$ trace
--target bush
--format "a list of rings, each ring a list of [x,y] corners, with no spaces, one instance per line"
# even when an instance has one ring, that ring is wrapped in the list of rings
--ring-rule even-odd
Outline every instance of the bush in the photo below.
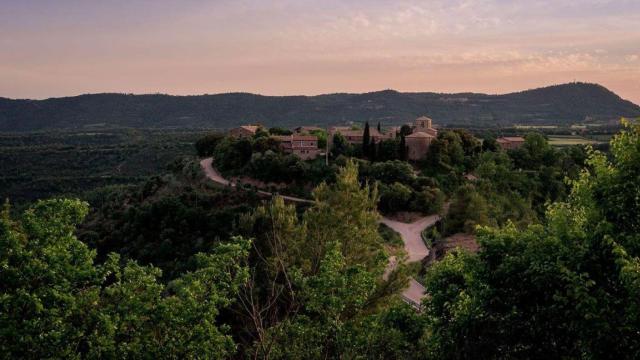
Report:
[[[408,210],[412,194],[412,189],[400,183],[396,182],[388,186],[382,185],[379,205],[381,211],[388,213],[391,213],[404,210]]]
[[[212,156],[217,145],[224,137],[224,135],[219,133],[212,133],[214,134],[209,134],[198,140],[195,144],[195,146],[198,156],[205,157]]]
[[[385,244],[393,246],[403,246],[403,242],[401,237],[399,233],[382,223],[380,223],[378,228],[378,232],[379,232]]]
[[[432,187],[424,187],[421,191],[417,192],[413,201],[412,208],[417,211],[427,214],[433,214],[442,212],[443,206],[444,206],[445,196],[443,192],[440,189]]]
[[[411,184],[415,177],[413,169],[408,163],[398,160],[390,161],[374,163],[370,167],[367,176],[372,180],[377,180],[385,184],[391,184],[397,182],[404,184]]]

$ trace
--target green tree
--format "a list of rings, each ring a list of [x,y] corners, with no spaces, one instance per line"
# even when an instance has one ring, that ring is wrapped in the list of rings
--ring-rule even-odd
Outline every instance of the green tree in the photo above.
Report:
[[[445,195],[441,190],[435,187],[425,186],[421,191],[417,192],[413,201],[412,208],[423,213],[428,214],[432,214],[441,213],[444,207]]]
[[[483,227],[477,231],[481,249],[477,255],[458,253],[448,255],[427,273],[426,286],[431,296],[425,302],[429,334],[429,353],[435,358],[448,358],[453,351],[461,358],[637,358],[640,354],[640,340],[637,335],[640,324],[640,273],[637,199],[640,195],[638,181],[640,158],[640,128],[636,125],[627,125],[627,129],[612,139],[610,159],[598,152],[590,151],[588,166],[577,179],[566,202],[558,202],[548,207],[545,224],[519,229],[511,224],[499,229]]]
[[[446,230],[448,233],[461,232],[473,233],[476,225],[489,225],[489,219],[488,215],[489,211],[489,206],[485,198],[480,195],[472,185],[467,185],[459,188],[453,196],[446,221]]]
[[[293,133],[291,130],[282,128],[280,127],[272,127],[267,131],[272,135],[292,135]]]
[[[378,147],[377,160],[382,161],[386,161],[395,160],[399,159],[399,148],[400,144],[398,139],[386,139],[379,142]]]
[[[216,147],[213,156],[216,168],[223,171],[240,170],[250,161],[253,151],[253,145],[252,140],[245,138],[241,138],[225,137]]]
[[[7,358],[131,358],[148,357],[157,358],[198,357],[225,358],[234,352],[235,346],[225,327],[217,323],[218,310],[231,303],[239,287],[246,279],[246,270],[242,265],[249,243],[239,238],[234,243],[217,247],[212,253],[199,255],[196,269],[166,286],[156,281],[161,272],[156,268],[140,266],[130,261],[123,265],[117,255],[110,255],[103,265],[94,264],[95,253],[73,235],[76,228],[88,211],[88,205],[78,200],[42,200],[26,211],[20,220],[14,220],[5,212],[0,221],[0,279],[0,352]]]
[[[369,123],[365,121],[365,125],[363,133],[362,150],[362,152],[365,157],[369,157],[370,155],[371,139],[370,134]]]
[[[339,133],[334,133],[331,146],[331,153],[332,157],[336,158],[341,155],[347,155],[351,152],[350,150],[351,146],[343,135]]]
[[[224,137],[224,134],[214,133],[213,134],[209,134],[201,138],[195,143],[195,147],[197,152],[200,157],[212,156],[217,145]]]
[[[381,211],[388,213],[394,213],[400,211],[406,211],[410,209],[410,203],[413,193],[412,189],[400,183],[396,182],[387,186],[381,186],[380,207]]]
[[[366,316],[390,302],[407,283],[407,268],[402,263],[384,280],[382,275],[387,262],[382,239],[378,232],[377,187],[361,186],[356,165],[349,160],[340,171],[333,185],[322,184],[314,190],[314,202],[298,220],[294,206],[284,204],[282,198],[277,198],[268,206],[262,207],[242,221],[245,235],[256,234],[256,238],[253,258],[258,259],[252,266],[250,284],[241,293],[242,312],[250,321],[254,343],[252,356],[283,358],[317,358],[325,356],[334,357],[347,353],[356,345],[345,341],[348,326],[351,336],[361,338],[366,330],[358,325]]]

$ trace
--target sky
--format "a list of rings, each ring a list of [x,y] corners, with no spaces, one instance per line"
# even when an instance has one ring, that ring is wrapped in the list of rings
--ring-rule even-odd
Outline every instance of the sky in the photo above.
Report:
[[[14,98],[47,98],[101,92],[140,93],[163,93],[183,95],[242,91],[271,95],[309,95],[340,92],[365,92],[378,90],[503,93],[574,81],[594,82],[604,85],[624,98],[640,103],[640,0],[432,0],[428,1],[332,0],[174,0],[0,0],[0,96]]]

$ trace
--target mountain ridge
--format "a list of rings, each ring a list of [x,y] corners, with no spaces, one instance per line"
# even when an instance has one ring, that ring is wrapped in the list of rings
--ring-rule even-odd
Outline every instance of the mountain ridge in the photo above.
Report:
[[[389,89],[364,93],[335,93],[309,96],[303,95],[281,96],[262,95],[243,92],[197,95],[100,93],[39,100],[0,98],[0,131],[28,131],[52,129],[75,129],[91,126],[143,127],[228,128],[241,124],[259,122],[269,126],[330,125],[348,122],[379,121],[386,125],[397,125],[411,120],[417,116],[426,114],[439,124],[486,126],[521,124],[565,124],[591,120],[604,121],[623,116],[632,117],[640,116],[640,106],[623,99],[601,85],[586,83],[569,83],[503,94],[414,92],[400,92]]]

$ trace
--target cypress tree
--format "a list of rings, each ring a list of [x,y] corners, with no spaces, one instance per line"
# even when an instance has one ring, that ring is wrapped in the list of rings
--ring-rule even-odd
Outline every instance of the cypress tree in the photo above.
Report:
[[[370,130],[368,122],[365,122],[365,126],[363,134],[363,140],[362,144],[363,156],[369,156],[370,135]]]
[[[404,135],[400,135],[400,142],[398,151],[400,160],[406,161],[407,159],[407,149],[406,145],[405,136]]]
[[[381,132],[381,124],[382,123],[378,122],[377,127],[378,132],[382,133]]]

